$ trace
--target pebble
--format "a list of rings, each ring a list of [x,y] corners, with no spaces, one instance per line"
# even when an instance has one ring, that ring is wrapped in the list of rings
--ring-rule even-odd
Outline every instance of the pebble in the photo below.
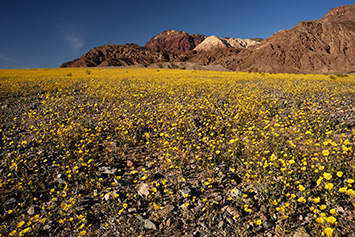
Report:
[[[183,197],[185,197],[185,195],[191,196],[191,190],[188,188],[186,187],[180,190],[180,191]]]
[[[235,188],[233,189],[232,189],[230,193],[232,195],[230,196],[237,197],[241,197],[242,195],[242,191],[238,190],[240,189]]]
[[[17,199],[16,198],[12,198],[6,201],[6,205],[9,205],[17,203]]]
[[[144,228],[149,229],[156,230],[157,228],[155,224],[149,220],[147,219],[145,219],[144,222]]]
[[[141,196],[147,197],[150,193],[149,190],[149,185],[145,183],[143,183],[140,187],[138,191],[138,194]]]
[[[44,230],[48,230],[51,229],[51,226],[47,224],[47,226],[46,224],[43,228]]]
[[[35,206],[32,205],[28,210],[27,212],[29,215],[33,215],[35,212]]]

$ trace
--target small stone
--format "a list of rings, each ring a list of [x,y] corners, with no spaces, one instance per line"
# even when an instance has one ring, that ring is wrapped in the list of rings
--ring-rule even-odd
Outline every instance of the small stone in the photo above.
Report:
[[[28,210],[27,212],[29,215],[33,215],[35,212],[35,206],[32,205]]]
[[[126,163],[127,167],[132,167],[133,166],[133,162],[129,160],[128,159]]]
[[[165,224],[166,224],[167,227],[170,227],[171,223],[171,219],[168,219]]]
[[[164,210],[165,208],[168,212],[172,212],[175,208],[175,206],[169,204],[164,207]]]
[[[135,208],[128,208],[128,212],[130,213],[134,212],[132,213],[137,212],[137,209]]]
[[[188,206],[184,203],[180,205],[180,209],[186,210]]]
[[[104,196],[104,198],[107,202],[110,198],[110,194],[106,193]]]
[[[149,185],[145,183],[143,183],[140,187],[138,191],[138,194],[141,196],[147,197],[150,193],[149,190]]]
[[[175,206],[169,204],[161,208],[158,212],[159,216],[163,216],[162,217],[166,216],[170,213],[175,209]]]
[[[188,188],[186,187],[180,190],[180,191],[183,197],[190,196],[191,196],[191,190]]]
[[[237,210],[233,207],[229,206],[226,206],[222,208],[222,211],[224,211],[228,213],[232,216],[233,216],[233,217],[238,215],[239,214]]]
[[[154,223],[147,219],[145,219],[144,222],[144,228],[149,229],[156,230],[157,229],[155,224]]]
[[[233,219],[232,219],[228,217],[225,218],[227,222],[231,225],[234,225]]]
[[[241,197],[242,195],[242,191],[238,190],[240,189],[235,188],[230,191],[231,195],[231,196],[236,197]]]
[[[65,180],[61,179],[63,178],[58,178],[57,181],[60,185],[64,185],[65,184]]]
[[[345,210],[342,208],[344,207],[338,206],[336,209],[337,212],[343,214],[341,213],[345,213]]]
[[[17,199],[16,198],[12,198],[6,201],[6,205],[9,205],[17,203]]]
[[[43,228],[44,230],[48,230],[51,229],[51,226],[47,224],[47,226],[46,224]]]
[[[219,229],[223,229],[225,226],[225,222],[223,220],[218,223],[218,227]]]
[[[98,174],[98,176],[101,176],[101,174],[111,175],[115,174],[115,173],[117,170],[117,168],[103,167],[99,167]]]

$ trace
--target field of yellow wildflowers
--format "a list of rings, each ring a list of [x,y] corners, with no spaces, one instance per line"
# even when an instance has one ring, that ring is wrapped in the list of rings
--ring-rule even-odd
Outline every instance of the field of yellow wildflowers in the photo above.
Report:
[[[355,171],[354,151],[355,133],[355,76],[339,75],[299,75],[146,69],[71,68],[62,69],[0,70],[0,194],[0,232],[2,236],[47,236],[52,235],[75,236],[95,235],[100,236],[168,236],[175,235],[204,236],[225,235],[248,236],[291,236],[298,234],[314,236],[351,235],[355,232]]]

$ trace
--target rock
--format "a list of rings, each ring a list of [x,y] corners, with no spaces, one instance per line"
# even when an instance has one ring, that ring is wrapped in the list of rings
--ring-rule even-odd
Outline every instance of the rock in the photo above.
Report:
[[[164,217],[168,215],[170,213],[175,209],[175,206],[174,206],[170,204],[167,205],[163,207],[158,211],[158,215],[162,217]]]
[[[184,203],[180,205],[180,209],[185,210],[189,207],[186,205],[184,204],[186,203]]]
[[[222,211],[229,213],[230,215],[234,217],[235,216],[239,215],[239,213],[234,207],[228,206],[226,206],[222,208]]]
[[[128,212],[130,213],[134,212],[133,213],[137,212],[137,208],[128,208]]]
[[[110,194],[106,193],[104,196],[105,201],[108,201],[110,198]]]
[[[170,227],[171,223],[171,219],[170,218],[166,221],[165,225],[168,227]]]
[[[235,198],[240,197],[241,197],[243,193],[242,191],[236,188],[235,188],[231,190],[230,193],[232,197],[237,197]]]
[[[183,197],[190,196],[191,196],[191,190],[189,188],[185,187],[184,188],[180,190],[180,194],[181,193]]]
[[[137,219],[141,221],[144,221],[144,218],[140,215],[139,215],[135,217],[137,218]]]
[[[7,206],[8,205],[9,205],[17,203],[17,199],[15,198],[11,198],[5,202]]]
[[[344,211],[343,207],[339,206],[337,208],[336,206],[336,211],[337,213],[341,213],[341,214],[345,213],[345,209]]]
[[[36,206],[32,205],[31,206],[28,210],[28,212],[27,210],[28,215],[33,215],[35,212],[35,207]]]
[[[138,191],[138,194],[143,197],[146,197],[150,194],[149,189],[149,185],[145,183],[143,183],[140,187]]]
[[[225,218],[227,222],[231,225],[234,225],[234,223],[233,219],[229,218],[231,217],[227,217]]]
[[[147,219],[145,219],[144,222],[144,228],[149,229],[156,230],[157,228],[155,224],[151,221]]]
[[[56,177],[56,179],[60,186],[61,185],[65,185],[65,180],[61,178],[62,174],[58,174]]]
[[[46,224],[43,228],[44,230],[48,230],[51,229],[51,226],[47,224],[47,226]]]
[[[133,166],[133,162],[129,160],[127,160],[126,165],[128,167],[132,167]]]
[[[218,227],[219,229],[223,229],[226,225],[226,224],[222,219],[220,222],[219,220]]]
[[[102,174],[111,175],[115,174],[115,173],[117,170],[117,168],[103,167],[99,167],[98,172],[97,171],[98,176],[101,176]]]

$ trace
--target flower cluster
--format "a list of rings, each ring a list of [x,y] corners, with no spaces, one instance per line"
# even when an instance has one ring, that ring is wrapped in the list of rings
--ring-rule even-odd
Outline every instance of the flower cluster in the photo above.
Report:
[[[227,225],[236,233],[268,232],[272,234],[292,235],[300,224],[313,232],[308,234],[331,236],[336,233],[348,234],[352,232],[355,199],[354,178],[355,109],[354,104],[355,76],[339,77],[323,75],[297,75],[172,70],[92,68],[92,69],[0,70],[0,147],[1,151],[0,174],[1,210],[0,233],[6,236],[49,235],[58,232],[81,236],[107,233],[146,234],[130,230],[156,230],[159,226],[162,234],[172,234],[183,225],[192,227],[195,223],[203,223],[201,229],[217,225],[221,230]]]

